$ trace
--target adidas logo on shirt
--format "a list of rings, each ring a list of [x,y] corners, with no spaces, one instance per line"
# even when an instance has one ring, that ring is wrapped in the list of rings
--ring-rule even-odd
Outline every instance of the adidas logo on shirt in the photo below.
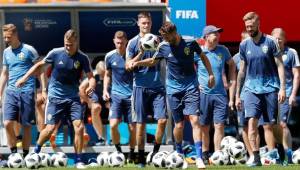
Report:
[[[116,66],[117,64],[117,62],[113,62],[112,65]]]
[[[57,64],[61,64],[60,65],[65,63],[62,62],[64,61],[61,61]]]
[[[248,56],[250,53],[251,55],[251,51],[247,51]]]

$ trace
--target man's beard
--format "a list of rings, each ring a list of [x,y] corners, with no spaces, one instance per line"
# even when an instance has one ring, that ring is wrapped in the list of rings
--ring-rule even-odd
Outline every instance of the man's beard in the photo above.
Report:
[[[250,36],[253,38],[257,36],[259,32],[257,29],[256,31],[255,31],[252,33],[250,33]]]

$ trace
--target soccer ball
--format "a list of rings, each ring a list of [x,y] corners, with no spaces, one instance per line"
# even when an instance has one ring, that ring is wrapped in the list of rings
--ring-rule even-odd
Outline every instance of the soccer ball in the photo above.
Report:
[[[151,152],[149,152],[146,158],[146,163],[147,165],[151,165],[152,162],[150,162],[151,156],[153,152],[152,150]]]
[[[107,166],[108,164],[109,152],[101,152],[97,157],[97,163],[101,166]]]
[[[246,164],[246,163],[248,159],[247,155],[246,154],[240,159],[235,159],[231,157],[230,158],[230,163],[233,165],[242,165]]]
[[[98,164],[96,159],[94,158],[90,158],[88,161],[88,166],[91,167],[96,167],[100,165]]]
[[[148,33],[144,35],[145,36],[141,38],[140,41],[141,45],[143,49],[143,50],[148,51],[155,51],[158,46],[159,42],[159,40],[157,36],[150,33]]]
[[[164,168],[166,167],[166,159],[168,155],[166,152],[162,151],[157,153],[153,156],[152,162],[155,167],[159,167]]]
[[[237,141],[235,142],[229,146],[229,150],[228,150],[229,155],[235,159],[239,159],[243,158],[246,153],[246,151],[245,147],[243,143],[239,141]]]
[[[51,162],[52,166],[57,167],[63,167],[67,166],[68,158],[66,154],[62,152],[58,152],[54,154],[51,157]]]
[[[292,155],[292,162],[295,164],[300,164],[300,148],[296,150],[295,150]]]
[[[24,167],[25,163],[21,154],[19,153],[13,153],[9,155],[7,164],[9,168],[20,168]]]
[[[273,159],[269,157],[261,157],[261,161],[262,165],[271,165],[276,164],[276,159]]]
[[[166,167],[169,168],[181,168],[184,164],[184,158],[183,154],[180,154],[175,151],[171,153],[166,157],[165,161],[166,159]]]
[[[35,169],[39,168],[41,162],[41,158],[40,158],[39,154],[32,152],[33,153],[29,153],[25,158],[25,164],[27,168],[31,169]]]
[[[229,152],[229,146],[235,142],[237,141],[237,139],[231,136],[227,136],[223,138],[220,145],[221,145],[221,150],[226,151],[228,154]]]
[[[118,151],[114,151],[116,152],[112,152],[109,156],[108,161],[109,166],[114,167],[119,167],[123,166],[125,162],[125,158],[124,154]]]
[[[264,146],[259,148],[259,153],[262,158],[268,151],[268,149],[266,145]]]
[[[227,152],[220,150],[216,151],[215,151],[209,159],[210,163],[214,165],[227,165],[229,162],[229,154],[228,156]]]
[[[47,167],[51,166],[51,158],[49,154],[45,153],[41,153],[43,152],[39,153],[39,155],[41,159],[40,166],[43,167]]]

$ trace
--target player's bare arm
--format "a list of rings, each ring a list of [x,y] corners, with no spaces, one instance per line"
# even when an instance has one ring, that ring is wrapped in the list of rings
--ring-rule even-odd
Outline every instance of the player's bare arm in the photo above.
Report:
[[[278,95],[278,99],[279,103],[283,103],[286,97],[286,94],[285,89],[286,91],[285,84],[286,84],[285,81],[285,76],[284,65],[282,60],[282,56],[278,56],[280,57],[275,57],[275,62],[277,66],[280,82],[280,89]]]
[[[2,99],[4,88],[7,82],[9,74],[8,71],[7,66],[3,66],[2,68],[0,80],[0,104],[2,103]]]
[[[234,110],[234,100],[236,84],[236,67],[234,62],[232,58],[227,62],[227,63],[229,67],[229,77],[230,81],[229,88],[229,108],[232,110]]]
[[[237,76],[237,80],[236,95],[236,99],[235,104],[237,109],[239,110],[243,109],[242,108],[240,96],[242,88],[244,84],[246,71],[246,65],[245,61],[241,60],[240,63],[240,68]]]
[[[107,68],[105,71],[103,83],[103,100],[108,101],[110,98],[109,90],[108,90],[111,85],[111,78],[112,74],[111,70],[107,70]]]
[[[38,62],[30,68],[26,74],[16,82],[16,87],[20,88],[21,87],[22,87],[29,77],[37,73],[41,68],[47,64],[45,61],[46,60],[42,60]]]

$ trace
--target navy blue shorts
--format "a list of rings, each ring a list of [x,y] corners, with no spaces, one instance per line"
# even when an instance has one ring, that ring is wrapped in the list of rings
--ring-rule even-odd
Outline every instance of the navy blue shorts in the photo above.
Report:
[[[245,118],[245,113],[244,102],[242,99],[241,104],[241,108],[242,106],[241,111],[237,111],[238,117],[238,122],[240,127],[247,127],[248,125],[248,119]]]
[[[60,122],[62,120],[66,118],[72,121],[77,120],[83,120],[83,116],[82,107],[80,102],[80,98],[79,97],[77,98],[68,99],[48,98],[48,100],[46,106],[45,114],[45,118],[46,124],[56,124]]]
[[[122,116],[124,122],[132,123],[132,118],[131,109],[132,111],[131,104],[131,97],[124,96],[113,94],[111,94],[111,99],[109,115],[109,119],[122,119]]]
[[[146,123],[147,115],[154,115],[155,120],[163,119],[167,119],[166,108],[165,91],[162,87],[162,89],[154,89],[138,87],[134,87],[133,90],[133,100],[132,107],[133,105],[132,112],[132,120],[133,122],[142,123]]]
[[[277,119],[278,107],[278,93],[276,92],[267,93],[263,94],[257,94],[250,92],[245,92],[244,98],[245,114],[245,115],[247,119],[251,118],[255,118],[260,119],[259,121],[259,125],[272,124],[276,123]]]
[[[194,89],[183,91],[178,93],[170,94],[167,95],[169,107],[170,107],[170,110],[175,123],[176,123],[180,122],[184,120],[184,116],[191,115],[199,115],[199,92],[198,88],[192,88]]]
[[[280,122],[282,122],[287,123],[289,119],[291,112],[291,105],[290,107],[289,102],[288,98],[283,102],[285,103],[279,104],[279,110]]]
[[[223,95],[214,95],[202,93],[200,93],[200,124],[203,125],[209,125],[212,123],[220,123],[224,124],[228,116],[228,101],[227,96]]]
[[[34,125],[35,123],[35,95],[34,91],[30,91],[24,92],[6,89],[3,109],[4,115],[4,120],[8,120],[17,121],[21,123],[19,124],[26,125]]]

